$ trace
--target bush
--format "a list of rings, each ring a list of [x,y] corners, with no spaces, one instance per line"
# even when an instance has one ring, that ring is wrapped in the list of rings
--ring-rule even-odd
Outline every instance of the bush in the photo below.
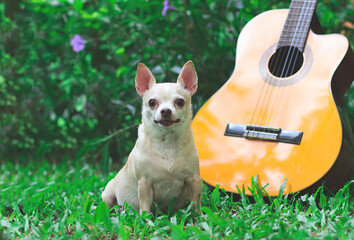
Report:
[[[180,68],[188,59],[192,59],[196,66],[201,83],[194,101],[196,110],[228,79],[234,67],[236,40],[243,26],[256,15],[269,9],[288,8],[289,4],[282,1],[259,1],[223,0],[219,1],[203,0],[169,1],[177,9],[167,11],[166,15],[162,16],[163,1],[137,0],[133,1],[123,0],[92,1],[78,0],[31,0],[27,1],[15,0],[8,0],[0,3],[0,134],[1,138],[0,151],[1,156],[34,155],[48,154],[57,158],[64,154],[74,154],[90,139],[115,133],[121,129],[128,129],[110,138],[109,152],[114,161],[122,161],[134,144],[136,136],[136,123],[140,122],[140,99],[135,92],[134,83],[135,72],[137,63],[142,62],[151,68],[158,81],[175,81]],[[354,40],[350,23],[354,22],[354,12],[349,0],[328,0],[318,2],[318,14],[326,32],[341,32],[348,36],[353,46]],[[79,52],[74,52],[69,41],[77,34],[85,40],[85,48]],[[354,94],[349,94],[349,101],[351,117],[354,117]]]

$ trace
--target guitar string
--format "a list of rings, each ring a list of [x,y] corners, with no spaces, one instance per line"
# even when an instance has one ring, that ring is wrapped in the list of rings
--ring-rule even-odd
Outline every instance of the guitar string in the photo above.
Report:
[[[261,106],[258,108],[263,109],[263,115],[259,109],[260,115],[257,116],[257,119],[260,119],[259,125],[263,125],[266,126],[266,120],[263,124],[263,120],[264,120],[267,113],[268,105],[269,105],[273,90],[276,86],[275,82],[276,78],[274,78],[268,71],[265,79],[265,83],[268,83],[264,97],[264,101],[262,101]],[[275,75],[279,75],[281,69],[281,65],[279,63],[283,62],[286,54],[286,50],[284,48],[278,47],[279,48],[279,52],[274,61],[276,61],[271,64],[274,66],[273,72],[274,70]],[[258,132],[257,137],[259,137],[259,133]],[[285,22],[285,24],[289,23],[290,22]],[[290,6],[290,8],[292,7],[294,6]],[[268,91],[270,88],[270,92]]]
[[[276,83],[277,79],[273,77],[268,73],[267,74],[267,75],[261,91],[260,97],[259,97],[257,102],[255,111],[254,112],[251,120],[251,124],[254,124],[254,121],[259,121],[260,115],[262,115],[262,109],[264,109],[263,113],[263,117],[260,119],[260,123],[257,125],[262,125],[262,120],[266,118],[264,117],[268,108],[269,103],[272,102],[272,106],[277,94],[272,94],[274,87],[277,91],[278,89],[275,87],[279,87],[278,83]],[[275,68],[278,67],[278,70],[275,70],[277,76],[281,73],[280,77],[281,76],[283,76],[284,69],[280,73],[281,69],[281,65],[278,64],[280,60],[284,60],[285,55],[287,55],[286,60],[288,59],[289,51],[285,51],[284,48],[280,48],[279,53],[276,59],[274,64]],[[270,82],[266,88],[265,94],[263,94],[264,92],[264,86],[266,82]],[[263,126],[268,124],[269,115],[270,111],[268,111],[268,114],[266,122]],[[262,98],[264,100],[268,98],[268,101],[266,101],[266,105],[264,106],[265,101],[261,101]],[[293,16],[289,16],[291,23],[291,17]],[[270,97],[268,96],[270,93]],[[286,65],[285,63],[284,68]],[[302,3],[304,2],[299,2]],[[294,6],[289,6],[292,7]]]
[[[262,120],[263,120],[266,113],[267,106],[269,102],[269,98],[267,102],[267,99],[272,91],[273,86],[272,83],[272,76],[271,76],[268,71],[264,80],[263,86],[257,102],[256,107],[251,120],[251,125],[262,125]],[[279,60],[283,57],[280,57],[285,55],[284,49],[281,48],[279,54],[274,61],[276,62],[272,65],[276,67],[279,66]],[[258,132],[257,137],[259,137],[259,133]],[[262,108],[263,110],[263,115],[262,112]],[[255,130],[255,126],[254,129],[252,130]],[[266,105],[263,104],[267,103],[266,104]]]
[[[282,67],[281,72],[275,74],[281,78],[287,77],[292,74],[299,55],[299,51],[302,52],[297,48],[301,38],[301,32],[307,28],[306,23],[306,16],[309,15],[308,12],[311,11],[311,2],[299,2],[304,4],[301,9],[301,14],[294,13],[290,15],[290,19],[293,15],[298,15],[297,24],[293,33],[292,41],[289,48],[286,52],[287,52],[285,61]],[[284,105],[286,93],[288,92],[289,87],[284,88],[286,85],[286,80],[279,80],[274,77],[273,85],[277,86],[272,94],[271,100],[271,104],[269,108],[268,115],[266,121],[266,125],[273,126],[279,126],[279,117]],[[272,118],[270,116],[271,111],[275,113]],[[280,105],[275,103],[276,100]],[[275,106],[278,109],[274,109]]]
[[[267,104],[264,107],[264,103],[268,103],[267,99],[269,94],[269,90],[271,93],[271,88],[273,88],[272,81],[272,76],[267,72],[261,91],[261,92],[257,101],[255,109],[251,119],[251,125],[262,125],[262,121],[264,118],[265,113]],[[273,66],[275,67],[279,66],[279,60],[283,58],[281,57],[285,55],[284,49],[280,48],[279,53],[275,59],[274,62]],[[262,113],[262,108],[263,110],[263,115]],[[255,129],[256,128],[252,129],[255,130]],[[262,114],[263,116],[261,117]],[[259,136],[258,134],[257,137]]]
[[[273,94],[269,97],[271,104],[268,111],[268,115],[264,125],[278,127],[279,117],[281,114],[284,103],[284,96],[286,96],[286,92],[288,92],[288,88],[284,89],[285,81],[281,81],[274,77],[271,79],[273,80],[271,84],[275,87],[275,93],[271,93]],[[291,66],[293,66],[291,71],[293,71],[295,65],[291,64],[294,58],[294,54],[296,55],[294,63],[296,63],[298,57],[299,51],[293,52],[297,49],[289,47],[286,52],[286,58],[284,63],[284,53],[278,55],[281,55],[282,62],[285,64],[281,65],[278,65],[278,71],[276,71],[275,75],[281,78],[286,77],[290,74],[289,71]],[[302,10],[300,14],[292,12],[292,14],[289,13],[289,20],[291,24],[291,22],[293,15],[298,15],[297,23],[290,46],[293,46],[298,40],[299,39],[295,36],[299,36],[297,32],[302,32],[303,28],[303,24],[305,20],[306,13],[308,9],[306,6],[298,7]],[[277,99],[281,106],[277,109],[273,109],[275,105],[274,103]],[[270,114],[271,112],[275,112],[275,122],[272,117],[269,123]],[[276,130],[268,129],[270,130],[265,132],[275,133]],[[280,73],[281,66],[283,66],[283,68]],[[300,2],[298,3],[302,4],[305,2]],[[290,54],[290,60],[288,59]],[[265,108],[268,109],[268,106]],[[305,14],[304,12],[305,9]]]
[[[299,52],[301,52],[300,54],[303,54],[303,47],[302,45],[302,49],[296,49],[296,46],[297,47],[299,42],[301,42],[302,38],[301,32],[303,32],[303,30],[308,30],[307,22],[306,21],[306,17],[305,17],[311,9],[307,7],[311,7],[310,6],[306,6],[306,2],[304,5],[305,13],[301,14],[298,18],[303,18],[299,20],[299,26],[297,26],[294,35],[292,43],[295,42],[295,44],[290,44],[295,46],[293,51],[295,51],[295,58],[294,60],[294,55],[293,53],[289,62],[293,64],[287,67],[286,74],[284,75],[288,76],[290,74],[294,74],[294,69],[299,57]],[[280,93],[279,99],[280,105],[278,109],[278,113],[275,118],[275,124],[279,125],[279,119],[282,114],[285,105],[285,95],[286,97],[289,90],[289,87],[286,86],[284,90],[284,86],[284,82],[280,82],[283,83],[279,86],[283,89]],[[299,35],[296,33],[299,32]],[[302,68],[300,67],[299,71]],[[301,13],[303,12],[301,9]]]
[[[295,55],[296,56],[292,55],[292,59],[289,61],[294,63],[293,64],[288,66],[287,72],[286,75],[291,74],[293,74],[295,66],[298,60],[299,56],[304,53],[304,51],[306,44],[306,38],[310,29],[311,19],[310,19],[305,16],[312,16],[316,6],[317,0],[315,1],[309,1],[304,4],[307,6],[304,6],[305,12],[306,13],[302,14],[302,19],[298,22],[301,23],[297,29],[298,29],[297,34],[296,32],[293,34],[298,36],[297,38],[293,38],[294,42],[297,43],[301,40],[303,40],[299,42],[303,42],[301,48],[298,52],[297,50]],[[285,99],[290,88],[286,86],[284,90],[280,92],[279,100],[280,104],[278,111],[278,113],[274,119],[273,124],[275,124],[279,125],[279,117],[284,115],[280,113],[282,113],[285,106]],[[282,83],[280,86],[282,90],[285,84],[286,83],[282,82],[281,82]],[[303,59],[302,64],[302,65],[298,71],[300,71],[301,67],[305,64],[305,59]],[[305,37],[301,34],[305,32],[307,32],[306,33]]]
[[[263,104],[266,100],[267,94],[268,96],[269,87],[273,87],[269,84],[267,84],[269,77],[270,77],[268,72],[265,79],[266,80],[264,80],[260,95],[259,96],[257,101],[256,106],[251,119],[251,125],[262,125],[260,117],[262,110],[263,108],[264,110]],[[253,130],[256,130],[256,127],[254,127]],[[251,129],[252,131],[252,128]],[[257,136],[258,138],[258,135]]]
[[[297,22],[290,46],[288,50],[288,53],[280,76],[285,78],[292,74],[296,64],[298,58],[299,50],[297,49],[299,40],[301,40],[299,33],[302,32],[306,18],[304,18],[307,14],[308,7],[306,3],[302,2],[303,6],[300,8],[301,10],[300,14],[296,13],[294,14],[298,16]],[[279,117],[283,107],[285,101],[284,97],[288,91],[289,87],[284,88],[286,85],[286,80],[278,80],[278,88],[276,89],[275,96],[273,102],[275,99],[279,102],[281,107],[277,106],[278,108],[274,110],[271,107],[270,111],[275,113],[275,118],[271,118],[271,125],[279,126]],[[269,119],[269,114],[266,122],[268,123]],[[295,54],[295,60],[293,59]]]

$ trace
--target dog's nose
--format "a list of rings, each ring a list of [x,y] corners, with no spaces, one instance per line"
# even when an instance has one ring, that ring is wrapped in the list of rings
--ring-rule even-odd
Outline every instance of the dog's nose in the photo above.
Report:
[[[162,117],[167,118],[169,118],[172,114],[172,113],[171,109],[167,108],[165,108],[161,110],[161,113]]]

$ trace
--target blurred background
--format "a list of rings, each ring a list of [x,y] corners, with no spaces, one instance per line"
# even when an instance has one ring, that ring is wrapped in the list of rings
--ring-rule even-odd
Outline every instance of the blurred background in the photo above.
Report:
[[[137,124],[141,121],[140,110],[141,98],[136,94],[134,83],[137,64],[142,61],[151,69],[158,82],[175,81],[182,65],[189,59],[193,60],[199,76],[199,88],[193,99],[195,113],[206,100],[226,82],[234,69],[237,39],[242,29],[247,22],[260,13],[271,9],[288,8],[291,1],[267,0],[252,0],[248,1],[236,0],[98,0],[94,1],[82,0],[0,0],[0,161],[19,159],[23,161],[32,161],[38,158],[59,161],[63,158],[99,162],[103,171],[107,172],[112,163],[120,165],[124,163],[136,140]],[[317,7],[317,13],[325,33],[340,33],[346,36],[354,47],[354,0],[320,0]],[[352,125],[354,125],[354,86],[352,85],[344,100],[344,108],[348,111]]]

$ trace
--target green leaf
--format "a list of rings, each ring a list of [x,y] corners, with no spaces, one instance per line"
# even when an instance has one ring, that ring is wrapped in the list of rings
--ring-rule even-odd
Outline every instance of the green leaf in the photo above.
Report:
[[[125,53],[125,49],[123,46],[122,48],[118,48],[115,53],[118,55],[121,55]]]
[[[320,205],[322,209],[326,209],[327,205],[327,199],[325,195],[324,194],[324,188],[322,185],[320,193]]]
[[[61,83],[60,84],[60,88],[64,90],[67,95],[69,95],[71,91],[71,87],[73,79],[71,78],[69,78],[65,80]]]
[[[127,69],[125,66],[122,66],[118,68],[116,74],[117,78],[118,78],[124,73],[128,70]]]
[[[66,121],[63,117],[59,117],[57,120],[57,125],[60,127],[64,127],[66,125]]]
[[[84,212],[89,213],[91,209],[91,207],[93,203],[91,197],[88,195],[86,198],[84,205]]]
[[[96,209],[95,208],[94,219],[95,223],[98,224],[102,223],[109,229],[111,229],[112,225],[109,214],[109,210],[106,203],[104,202],[100,202]]]
[[[281,200],[283,197],[283,195],[286,183],[288,179],[285,179],[282,184],[280,188],[279,193],[277,197],[278,200]]]
[[[208,216],[209,220],[210,221],[215,224],[219,224],[220,222],[220,220],[217,214],[216,214],[209,208],[205,206],[204,206],[201,208],[204,213]]]
[[[76,11],[80,12],[83,8],[84,2],[81,0],[74,0],[74,7]]]
[[[0,75],[0,85],[4,85],[5,84],[5,80],[4,76]]]
[[[84,111],[83,110],[85,107],[87,102],[87,98],[86,95],[81,95],[77,100],[75,104],[75,110],[78,112]]]

